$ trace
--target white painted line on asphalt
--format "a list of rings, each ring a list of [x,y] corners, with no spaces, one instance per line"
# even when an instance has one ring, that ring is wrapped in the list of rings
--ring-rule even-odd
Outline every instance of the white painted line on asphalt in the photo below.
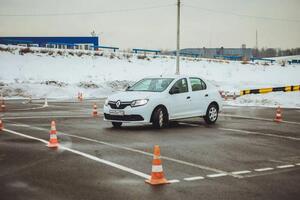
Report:
[[[153,157],[153,155],[154,154],[143,151],[135,149],[121,145],[114,144],[97,140],[85,137],[74,135],[62,132],[57,132],[71,137],[79,138],[77,139],[82,139],[87,141],[91,141],[97,143],[102,144],[129,151],[138,153],[149,156]],[[162,159],[178,163],[189,166],[197,168],[215,172],[219,173],[223,173],[228,174],[225,171],[213,168],[210,167],[184,161],[169,157],[165,156],[161,156]],[[231,176],[239,178],[241,178],[240,176],[236,175],[231,175]],[[49,130],[44,130],[47,131]]]
[[[243,174],[251,173],[251,171],[245,170],[243,171],[239,171],[231,172],[231,173],[236,175]]]
[[[197,127],[202,126],[200,125],[195,124],[191,123],[185,122],[180,122],[180,124],[182,124],[190,126]]]
[[[70,115],[53,116],[49,115],[50,116],[34,116],[18,117],[4,117],[1,119],[6,120],[21,119],[39,119],[43,118],[43,119],[47,118],[45,119],[58,118],[92,118],[91,115],[79,115],[73,116],[75,115],[70,116]]]
[[[30,127],[28,125],[22,124],[12,124],[14,123],[8,125],[19,127]]]
[[[181,182],[179,180],[175,179],[173,180],[168,180],[169,183],[176,183]]]
[[[192,181],[205,179],[205,178],[201,176],[198,176],[194,177],[184,178],[185,181]]]
[[[47,108],[44,106],[40,106],[42,107],[27,108],[21,109],[10,109],[7,111],[23,111],[36,110]]]
[[[239,107],[235,106],[225,105],[224,104],[223,109],[239,109]]]
[[[297,166],[300,166],[300,163],[296,163]]]
[[[250,117],[238,115],[226,114],[219,114],[220,116],[229,117],[237,118],[246,119],[258,120],[263,121],[268,121],[272,122],[275,120],[266,118],[253,117]],[[286,121],[283,120],[282,123],[294,124],[299,125],[300,125],[300,122]]]
[[[254,171],[260,172],[267,171],[274,170],[274,168],[268,167],[269,168],[264,168],[254,169]]]
[[[66,147],[60,145],[59,147],[60,149],[64,149],[75,154],[79,155],[94,161],[99,162],[106,165],[125,171],[143,178],[148,179],[150,178],[150,176],[146,174],[136,170],[120,165],[106,160],[104,160],[89,154],[76,150]],[[35,137],[34,137],[24,134],[12,130],[4,129],[2,130],[6,132],[7,132],[23,137],[30,139],[39,141],[43,143],[47,144],[49,143],[45,140]]]
[[[58,131],[58,134],[60,134],[75,138],[93,142],[121,149],[129,151],[138,153],[149,156],[153,157],[153,154],[148,152],[143,151],[124,146],[124,145],[113,144],[108,142],[97,140],[86,137],[69,134],[64,132]],[[189,166],[197,168],[202,169],[209,171],[212,171],[218,173],[224,173],[230,176],[232,176],[238,178],[242,178],[241,176],[228,173],[228,172],[218,169],[189,162],[180,160],[173,158],[165,156],[161,156],[162,159],[178,163]],[[49,132],[49,130],[44,128],[37,127],[25,124],[23,124],[28,126],[28,128],[32,129],[41,130],[47,132]]]
[[[92,155],[88,154],[72,149],[62,146],[59,148],[67,150],[74,153],[90,159],[116,168],[130,173],[133,174],[134,174],[143,178],[148,179],[150,178],[150,176],[144,173],[138,171],[121,165],[105,160],[99,158]]]
[[[288,165],[285,165],[277,166],[278,169],[282,169],[287,168],[295,167],[295,165],[290,165],[292,164]]]
[[[3,131],[11,133],[22,137],[26,137],[26,138],[39,141],[43,143],[48,144],[48,141],[47,141],[43,139],[38,138],[23,134],[15,131],[4,128]]]
[[[229,175],[226,173],[220,173],[218,174],[213,174],[207,175],[207,177],[212,178],[220,177]]]
[[[285,136],[273,134],[265,133],[253,131],[249,131],[237,129],[223,128],[217,128],[220,130],[229,131],[243,133],[256,135],[260,135],[264,136],[273,137],[286,139],[300,141],[300,138],[297,137]]]

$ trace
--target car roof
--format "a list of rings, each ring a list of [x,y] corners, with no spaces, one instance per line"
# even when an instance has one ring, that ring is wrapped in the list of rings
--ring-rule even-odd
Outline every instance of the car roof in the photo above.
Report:
[[[182,78],[193,77],[197,77],[201,78],[202,77],[195,75],[197,76],[191,75],[181,75],[167,74],[163,74],[165,75],[153,76],[149,76],[145,78],[172,78],[177,79]]]

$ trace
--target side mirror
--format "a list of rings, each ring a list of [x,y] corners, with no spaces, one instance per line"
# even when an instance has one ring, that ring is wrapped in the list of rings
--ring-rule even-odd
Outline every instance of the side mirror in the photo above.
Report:
[[[180,93],[180,89],[178,87],[174,87],[172,88],[171,89],[169,93],[172,94],[170,95]]]

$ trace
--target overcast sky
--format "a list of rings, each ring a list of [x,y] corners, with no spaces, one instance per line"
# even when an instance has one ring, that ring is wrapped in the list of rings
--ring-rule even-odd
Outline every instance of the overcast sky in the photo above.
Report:
[[[99,34],[101,45],[116,46],[124,48],[176,49],[176,0],[0,0],[0,36],[88,36],[92,30]],[[258,47],[266,47],[285,48],[300,47],[300,0],[182,0],[181,43],[181,48],[192,47],[239,47],[244,43],[249,47],[255,47],[255,33],[258,29]]]

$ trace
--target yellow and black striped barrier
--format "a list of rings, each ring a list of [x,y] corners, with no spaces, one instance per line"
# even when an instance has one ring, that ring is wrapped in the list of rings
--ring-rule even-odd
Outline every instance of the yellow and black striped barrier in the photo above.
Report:
[[[262,94],[266,93],[282,91],[284,92],[299,91],[300,89],[300,85],[296,85],[292,86],[288,86],[280,87],[268,88],[252,89],[244,90],[240,91],[240,96],[248,94]]]

